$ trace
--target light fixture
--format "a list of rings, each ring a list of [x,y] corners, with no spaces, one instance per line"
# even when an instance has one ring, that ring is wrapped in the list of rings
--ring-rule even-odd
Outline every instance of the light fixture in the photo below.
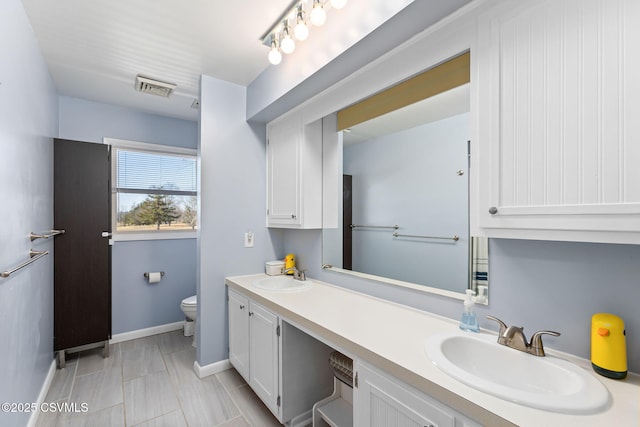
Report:
[[[321,26],[326,22],[327,14],[325,6],[336,9],[342,9],[348,0],[293,0],[287,8],[278,19],[264,35],[260,39],[262,43],[270,48],[268,58],[270,63],[276,65],[282,61],[282,53],[290,54],[294,52],[295,48],[295,40],[302,41],[308,38],[310,30],[310,25]]]
[[[295,42],[292,37],[290,33],[290,27],[286,19],[283,23],[282,35],[282,39],[280,43],[281,48],[284,53],[289,54],[293,53],[295,49]]]
[[[337,9],[342,9],[346,4],[347,0],[330,0],[330,5],[331,3],[332,8]]]
[[[296,24],[294,28],[294,34],[295,38],[301,41],[306,40],[309,34],[309,31],[304,15],[303,5],[299,3],[298,8],[296,15]]]
[[[281,61],[282,60],[282,56],[280,52],[278,43],[278,39],[276,34],[272,35],[271,49],[268,55],[269,62],[274,65],[278,65]]]
[[[326,11],[325,11],[321,0],[314,0],[312,9],[310,15],[310,19],[311,23],[315,26],[321,26],[325,23],[326,19]]]

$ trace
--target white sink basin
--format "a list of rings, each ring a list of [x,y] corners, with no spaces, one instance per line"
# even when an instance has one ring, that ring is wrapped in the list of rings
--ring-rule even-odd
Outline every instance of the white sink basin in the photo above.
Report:
[[[458,332],[432,336],[426,341],[426,353],[435,365],[447,374],[467,385],[506,400],[527,406],[561,413],[586,414],[599,412],[609,404],[609,392],[593,374],[566,360],[551,356],[539,357],[506,347],[497,343],[497,337],[491,335]]]
[[[281,276],[273,276],[260,279],[253,282],[253,286],[264,290],[282,292],[287,292],[305,290],[311,288],[312,285],[310,280],[301,281],[293,279],[292,276],[283,275]]]

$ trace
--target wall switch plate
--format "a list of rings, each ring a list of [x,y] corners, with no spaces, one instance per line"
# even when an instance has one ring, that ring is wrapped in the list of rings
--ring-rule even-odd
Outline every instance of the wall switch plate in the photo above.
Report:
[[[253,247],[254,245],[254,233],[252,232],[245,232],[244,237],[244,247]]]

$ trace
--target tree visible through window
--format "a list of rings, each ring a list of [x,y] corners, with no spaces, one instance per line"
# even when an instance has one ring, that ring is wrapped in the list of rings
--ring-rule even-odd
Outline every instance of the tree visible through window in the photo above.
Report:
[[[116,232],[166,231],[195,230],[197,221],[196,172],[196,157],[189,154],[148,151],[115,146],[113,150],[116,228]]]

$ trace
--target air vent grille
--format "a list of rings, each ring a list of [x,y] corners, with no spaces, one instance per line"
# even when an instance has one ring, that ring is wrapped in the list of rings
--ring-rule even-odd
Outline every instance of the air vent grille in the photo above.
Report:
[[[139,75],[136,76],[135,87],[136,90],[141,92],[159,96],[164,97],[169,97],[172,93],[176,86],[175,84],[164,82]]]

